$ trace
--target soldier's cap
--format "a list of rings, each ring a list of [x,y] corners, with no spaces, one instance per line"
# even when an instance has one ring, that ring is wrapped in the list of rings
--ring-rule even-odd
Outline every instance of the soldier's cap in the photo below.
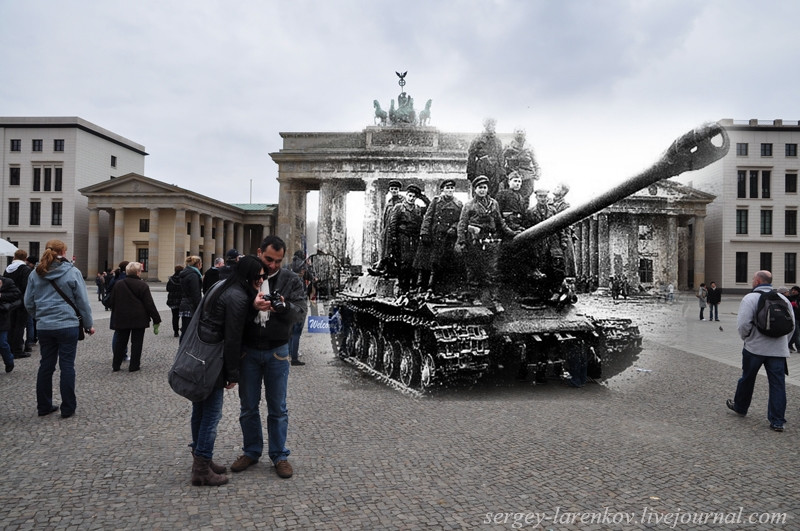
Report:
[[[412,192],[417,196],[421,195],[422,191],[420,187],[416,185],[412,184],[406,188],[407,193],[408,192]]]
[[[540,188],[541,189],[536,189],[534,192],[535,195],[546,195],[550,192],[549,191],[548,189]]]
[[[440,190],[446,187],[446,186],[450,186],[455,187],[456,185],[455,180],[451,179],[447,179],[442,182],[439,186]]]
[[[509,181],[513,179],[522,179],[522,176],[516,171],[512,171],[512,172],[508,174],[507,178]]]
[[[489,181],[488,177],[483,175],[479,175],[472,181],[472,185],[474,189],[481,185],[487,185],[488,187]]]
[[[390,180],[388,184],[388,188],[398,188],[398,189],[402,188],[400,181],[396,180]]]

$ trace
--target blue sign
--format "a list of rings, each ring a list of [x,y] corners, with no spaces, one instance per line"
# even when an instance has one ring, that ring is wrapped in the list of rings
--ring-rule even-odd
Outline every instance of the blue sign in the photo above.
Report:
[[[330,333],[330,322],[329,317],[325,316],[308,316],[308,321],[307,328],[309,333]]]

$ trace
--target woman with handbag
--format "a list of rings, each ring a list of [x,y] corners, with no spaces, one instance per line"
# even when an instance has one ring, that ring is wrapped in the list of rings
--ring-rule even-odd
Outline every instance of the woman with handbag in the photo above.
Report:
[[[35,272],[30,275],[24,298],[25,307],[36,323],[40,348],[41,359],[36,385],[38,414],[43,417],[59,409],[52,402],[52,378],[58,361],[60,372],[61,416],[65,419],[74,415],[76,408],[75,385],[75,362],[78,340],[84,330],[91,335],[95,332],[86,287],[81,272],[66,259],[67,247],[61,240],[49,240]]]
[[[129,372],[139,371],[145,330],[152,319],[154,334],[158,334],[161,318],[152,297],[149,287],[140,277],[142,269],[142,264],[138,262],[130,262],[126,267],[124,278],[116,282],[108,298],[111,311],[110,327],[117,335],[116,341],[112,343],[113,356],[112,365],[112,371],[119,371],[127,349],[129,337],[131,342]]]
[[[253,256],[245,256],[235,265],[233,274],[223,281],[216,284],[208,293],[197,310],[200,314],[197,329],[198,336],[202,341],[211,344],[223,342],[223,365],[211,394],[203,400],[192,402],[191,426],[193,462],[191,482],[196,486],[217,486],[227,483],[226,467],[215,464],[212,460],[217,427],[222,415],[224,389],[232,389],[238,383],[240,359],[242,355],[242,340],[246,321],[254,319],[258,313],[255,307],[264,273],[261,261]]]

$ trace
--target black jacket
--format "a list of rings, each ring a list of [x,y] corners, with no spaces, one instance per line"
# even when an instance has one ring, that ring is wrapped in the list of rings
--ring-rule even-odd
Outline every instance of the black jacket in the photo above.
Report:
[[[252,318],[246,323],[244,341],[245,346],[259,350],[270,350],[287,343],[291,333],[291,329],[294,324],[303,320],[307,310],[307,300],[303,283],[297,274],[286,268],[281,268],[276,275],[267,280],[269,283],[270,293],[278,292],[283,296],[286,303],[286,310],[279,312],[270,312],[269,319],[263,326]]]
[[[109,306],[112,311],[110,322],[110,328],[114,330],[123,329],[133,329],[148,328],[151,318],[154,324],[161,323],[161,318],[153,300],[150,290],[146,283],[138,277],[127,277],[116,282],[109,296]]]
[[[181,299],[179,307],[181,312],[186,312],[193,313],[199,305],[202,298],[201,283],[201,276],[195,268],[187,267],[181,271],[179,275],[181,286]]]
[[[223,369],[217,379],[216,387],[223,387],[228,383],[239,382],[239,365],[242,354],[242,341],[246,322],[252,322],[257,312],[251,303],[256,295],[255,289],[247,289],[238,283],[234,283],[217,295],[216,290],[211,290],[203,301],[203,315],[198,327],[198,334],[201,340],[211,343],[225,342],[223,357],[224,361]],[[222,289],[224,285],[220,285],[217,289]]]
[[[182,292],[180,279],[179,277],[179,273],[175,273],[168,279],[166,287],[167,295],[167,306],[171,309],[179,309]]]
[[[0,331],[8,331],[10,328],[10,316],[12,311],[22,306],[22,293],[11,279],[6,277],[2,279],[2,284],[0,287]]]
[[[718,288],[710,288],[710,286],[707,290],[707,297],[706,297],[708,304],[719,304],[721,301],[721,288],[717,287]]]

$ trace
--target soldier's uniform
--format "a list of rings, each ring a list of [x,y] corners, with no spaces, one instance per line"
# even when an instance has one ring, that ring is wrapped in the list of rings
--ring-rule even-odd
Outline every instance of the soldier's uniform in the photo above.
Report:
[[[393,272],[399,278],[401,290],[407,290],[411,288],[416,276],[413,265],[419,242],[420,231],[426,207],[421,207],[410,201],[406,200],[394,207],[391,212],[387,230],[390,248],[390,260],[397,269]],[[407,192],[414,193],[415,198],[419,198],[428,203],[427,198],[421,193],[421,189],[415,185],[408,185]]]
[[[558,233],[544,237],[533,246],[533,256],[528,257],[533,265],[546,276],[546,281],[542,284],[542,294],[548,296],[559,288],[566,275],[564,254],[567,243],[567,238],[563,230]],[[553,207],[547,203],[546,198],[547,190],[536,190],[537,204],[528,210],[527,215],[528,226],[533,226],[555,215]]]
[[[472,142],[468,150],[467,173],[468,180],[474,185],[474,179],[481,175],[488,177],[489,197],[495,198],[501,185],[505,180],[505,164],[502,143],[493,133],[484,132]]]
[[[445,280],[444,276],[450,276],[459,270],[458,266],[459,258],[455,252],[455,244],[457,240],[457,226],[463,206],[462,202],[451,196],[437,195],[431,202],[424,215],[420,232],[421,242],[414,263],[414,268],[420,271],[420,278],[418,283],[422,289],[428,286],[433,288],[435,283],[440,284]],[[449,185],[455,186],[455,180],[446,180],[440,184],[440,190]],[[429,275],[425,273],[431,274],[429,279],[421,278]]]
[[[534,189],[535,181],[539,179],[539,167],[536,161],[532,150],[526,146],[524,132],[518,130],[515,137],[505,149],[503,153],[505,161],[506,171],[509,175],[513,170],[519,173],[522,178],[522,184],[520,192],[524,199],[526,208]]]
[[[393,208],[403,202],[403,197],[400,195],[396,195],[389,198],[384,208],[381,229],[381,252],[378,270],[382,270],[386,268],[389,255],[390,255],[390,244],[388,236],[388,230],[389,220]],[[398,180],[393,180],[388,183],[388,188],[401,188],[401,184]]]
[[[462,209],[457,228],[457,244],[459,248],[466,248],[470,256],[465,259],[468,284],[471,290],[479,292],[483,286],[487,287],[492,300],[496,299],[497,271],[497,255],[499,244],[502,238],[514,235],[502,218],[497,201],[488,196],[482,198],[476,195],[473,199],[467,202]],[[478,176],[473,181],[473,188],[489,184],[489,179],[485,176]]]
[[[527,203],[520,191],[515,191],[509,188],[499,191],[496,199],[502,216],[511,230],[515,232],[524,230],[525,226],[525,218],[527,207]]]

